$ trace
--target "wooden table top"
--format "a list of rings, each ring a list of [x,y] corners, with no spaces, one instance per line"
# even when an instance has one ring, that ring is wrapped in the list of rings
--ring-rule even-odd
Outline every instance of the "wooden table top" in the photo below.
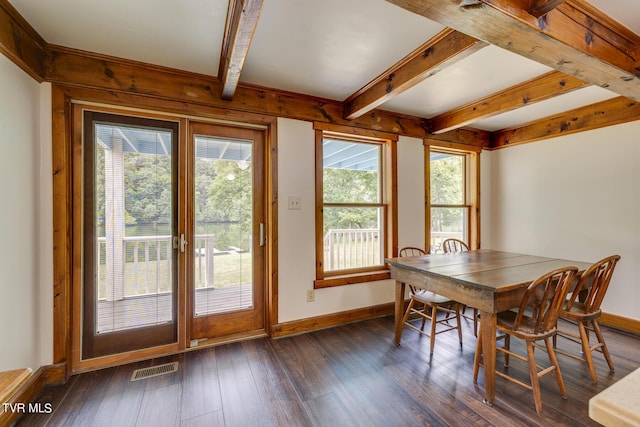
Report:
[[[582,272],[591,265],[591,263],[492,250],[484,249],[458,253],[434,254],[418,257],[391,258],[384,260],[392,266],[428,274],[435,277],[439,276],[462,284],[493,293],[506,292],[525,285],[546,273],[555,269],[567,266],[576,266]]]

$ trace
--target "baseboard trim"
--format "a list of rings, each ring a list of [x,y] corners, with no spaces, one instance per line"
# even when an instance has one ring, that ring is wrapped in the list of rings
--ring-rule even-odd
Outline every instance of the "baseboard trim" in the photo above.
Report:
[[[276,338],[308,332],[323,329],[357,321],[394,314],[394,303],[389,303],[381,305],[320,316],[276,324],[272,326],[272,332],[271,337]],[[640,335],[640,320],[625,317],[609,313],[603,312],[599,320],[600,324]]]
[[[19,403],[23,403],[27,404],[34,401],[46,385],[61,383],[66,381],[66,364],[61,364],[42,366],[29,377],[16,391],[13,395],[8,398],[6,402],[0,402],[14,404]],[[18,412],[0,412],[0,427],[9,427],[22,414]]]
[[[640,320],[625,317],[614,314],[608,313],[603,312],[600,317],[599,322],[600,324],[630,332],[637,334],[640,334]]]
[[[390,303],[380,305],[320,316],[276,324],[271,327],[271,338],[278,338],[323,329],[357,321],[360,321],[393,314],[394,312],[394,303]]]

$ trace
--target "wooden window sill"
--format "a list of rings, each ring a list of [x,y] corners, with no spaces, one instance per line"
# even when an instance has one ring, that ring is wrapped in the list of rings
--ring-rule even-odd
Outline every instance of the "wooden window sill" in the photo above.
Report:
[[[314,289],[333,287],[377,281],[390,279],[390,272],[386,270],[382,270],[380,271],[363,273],[351,275],[340,276],[336,276],[328,278],[315,280],[314,283]]]

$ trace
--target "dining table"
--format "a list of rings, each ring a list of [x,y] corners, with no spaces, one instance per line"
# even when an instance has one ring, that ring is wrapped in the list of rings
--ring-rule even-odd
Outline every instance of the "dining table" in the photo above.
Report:
[[[544,274],[561,267],[574,266],[581,272],[587,269],[592,263],[487,249],[481,249],[462,252],[434,254],[412,257],[386,258],[385,262],[389,264],[391,271],[391,278],[395,280],[395,343],[399,346],[403,327],[403,318],[405,303],[405,285],[428,290],[451,299],[463,305],[478,309],[480,318],[480,333],[482,337],[484,376],[485,403],[493,406],[495,397],[496,345],[496,327],[497,313],[518,307],[528,284]]]

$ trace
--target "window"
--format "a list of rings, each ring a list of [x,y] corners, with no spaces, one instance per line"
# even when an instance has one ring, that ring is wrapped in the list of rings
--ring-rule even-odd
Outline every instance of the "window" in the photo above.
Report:
[[[477,177],[478,163],[478,155],[474,152],[440,149],[436,147],[429,147],[429,193],[430,209],[428,213],[430,220],[430,248],[432,253],[442,252],[441,246],[443,241],[448,238],[455,238],[465,241],[471,248],[476,248],[478,240],[478,220],[477,216],[478,194],[478,181]]]
[[[316,140],[316,255],[317,261],[316,276],[316,287],[332,286],[388,278],[384,259],[388,254],[390,222],[391,215],[389,201],[392,197],[389,193],[387,174],[391,160],[389,156],[391,140],[350,135],[318,130]]]

